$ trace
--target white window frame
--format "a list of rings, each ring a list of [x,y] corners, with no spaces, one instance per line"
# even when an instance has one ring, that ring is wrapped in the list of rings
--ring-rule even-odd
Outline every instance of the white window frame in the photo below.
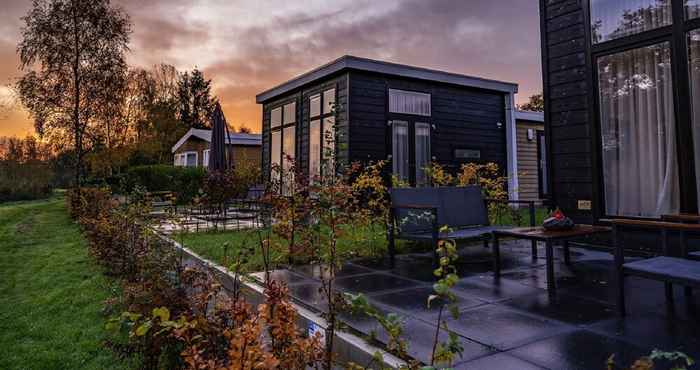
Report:
[[[210,154],[210,149],[206,149],[204,150],[203,151],[203,159],[202,166],[206,168],[208,167],[209,158]]]
[[[199,165],[198,159],[199,159],[197,151],[187,151],[181,153],[182,158],[184,158],[183,165],[185,167],[198,167]],[[187,159],[189,154],[194,154],[195,158],[195,165],[193,166],[188,166],[188,164]]]

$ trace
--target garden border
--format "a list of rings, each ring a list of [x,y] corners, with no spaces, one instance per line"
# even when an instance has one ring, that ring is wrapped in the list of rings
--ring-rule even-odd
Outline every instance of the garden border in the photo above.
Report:
[[[342,362],[353,362],[359,364],[364,364],[372,362],[375,353],[381,353],[383,360],[383,366],[398,369],[406,366],[406,362],[393,355],[385,350],[369,344],[363,339],[356,335],[341,331],[336,331],[334,343],[334,352]],[[206,268],[214,274],[225,289],[231,291],[234,279],[234,275],[226,268],[201,256],[172,239],[152,229],[157,236],[171,245],[177,250],[187,255],[193,262]],[[324,329],[324,333],[327,326],[326,320],[316,313],[294,302],[291,302],[298,315],[297,327],[306,332],[312,327]],[[244,288],[243,292],[252,304],[258,304],[264,301],[264,287],[252,281],[241,279],[241,283]]]

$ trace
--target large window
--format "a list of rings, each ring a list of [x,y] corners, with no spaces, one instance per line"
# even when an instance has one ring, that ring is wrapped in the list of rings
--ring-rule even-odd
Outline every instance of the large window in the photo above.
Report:
[[[671,0],[591,0],[591,35],[594,43],[602,42],[640,33],[672,24],[672,15]]]
[[[671,72],[670,43],[665,42],[600,57],[598,60],[603,171],[605,194],[605,206],[607,215],[645,217],[654,217],[679,211],[679,192],[672,76]]]
[[[700,0],[686,0],[685,3],[685,13],[686,19],[691,19],[700,17]]]
[[[311,180],[318,179],[325,170],[334,168],[335,146],[335,122],[334,111],[336,96],[336,89],[328,89],[309,98],[309,117],[310,121],[309,136],[309,175]]]
[[[410,114],[424,116],[431,116],[431,95],[427,93],[409,91],[393,89],[389,89],[389,113]]]
[[[174,164],[175,166],[194,167],[198,167],[198,156],[197,152],[193,151],[189,151],[175,155]]]
[[[700,187],[700,120],[700,0],[590,0],[591,38],[590,53],[595,62],[598,92],[597,109],[601,143],[600,197],[604,202],[604,216],[631,216],[657,218],[665,213],[684,212],[697,212]]]
[[[271,128],[270,147],[271,179],[275,181],[280,181],[283,191],[287,191],[288,182],[293,181],[293,175],[289,172],[292,168],[295,157],[295,147],[296,103],[292,102],[271,110],[270,123]],[[276,178],[274,176],[281,176]]]

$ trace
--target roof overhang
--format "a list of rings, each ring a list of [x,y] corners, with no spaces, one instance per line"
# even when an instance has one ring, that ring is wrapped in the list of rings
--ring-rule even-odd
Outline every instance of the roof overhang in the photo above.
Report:
[[[256,98],[256,103],[262,103],[313,82],[344,70],[354,70],[379,73],[396,76],[450,84],[467,87],[477,88],[507,93],[517,93],[518,85],[514,83],[493,80],[448,72],[369,59],[346,55],[313,70],[292,79],[278,86],[258,94]]]
[[[521,110],[516,110],[515,118],[518,120],[537,122],[544,123],[544,112],[525,111]]]

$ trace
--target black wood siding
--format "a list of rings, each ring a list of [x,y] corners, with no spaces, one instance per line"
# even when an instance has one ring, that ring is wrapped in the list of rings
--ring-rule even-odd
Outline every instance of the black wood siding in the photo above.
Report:
[[[338,111],[336,125],[339,135],[336,147],[338,159],[346,162],[348,158],[348,121],[347,110],[348,105],[347,72],[317,82],[311,85],[290,92],[284,95],[263,103],[262,134],[262,169],[264,177],[269,175],[270,161],[270,114],[271,110],[289,103],[295,100],[297,105],[295,156],[298,166],[306,172],[308,168],[309,122],[309,96],[332,88],[336,88],[336,107]]]
[[[568,215],[578,222],[593,222],[598,202],[594,190],[597,179],[594,172],[596,156],[594,141],[594,117],[589,117],[592,110],[592,91],[589,85],[590,63],[586,48],[588,42],[585,29],[587,25],[582,0],[540,0],[543,67],[543,82],[545,99],[547,140],[549,147],[550,177],[553,201]],[[592,201],[593,211],[578,209],[578,200]]]
[[[496,162],[505,172],[507,156],[505,132],[505,102],[503,93],[418,80],[413,80],[366,72],[350,71],[350,159],[354,161],[383,160],[391,153],[390,127],[386,124],[393,117],[388,112],[388,104],[387,97],[389,88],[431,93],[432,117],[415,117],[415,121],[432,123],[435,127],[431,133],[431,144],[432,154],[438,163],[457,170],[463,162],[454,159],[454,148],[481,149],[481,162]]]

